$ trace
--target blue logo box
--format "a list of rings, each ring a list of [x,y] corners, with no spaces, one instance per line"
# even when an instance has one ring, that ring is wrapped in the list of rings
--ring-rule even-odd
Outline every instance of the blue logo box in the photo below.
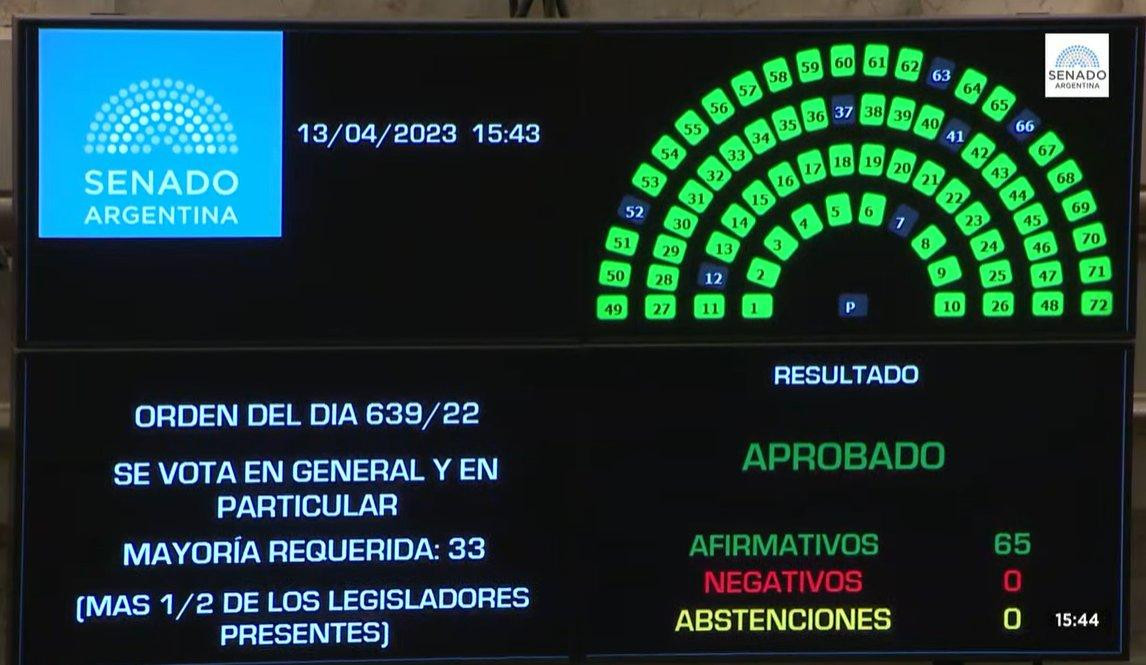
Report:
[[[282,237],[282,32],[273,31],[93,29],[43,29],[39,34],[38,154],[39,158],[39,235],[43,238],[171,238]]]

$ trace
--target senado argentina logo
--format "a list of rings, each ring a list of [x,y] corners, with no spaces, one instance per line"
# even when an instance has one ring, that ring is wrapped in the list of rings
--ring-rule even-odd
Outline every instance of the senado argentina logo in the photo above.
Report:
[[[77,27],[39,30],[36,104],[39,232],[40,238],[139,239],[282,238],[283,114],[283,37],[280,31]]]
[[[1045,49],[1045,96],[1050,97],[1109,97],[1109,35],[1100,34],[1047,34]]]
[[[94,114],[85,137],[83,153],[130,159],[139,155],[150,167],[152,155],[183,156],[175,168],[91,168],[84,172],[85,194],[94,197],[132,197],[132,204],[105,203],[89,207],[83,224],[171,225],[238,224],[240,220],[233,206],[218,201],[234,195],[240,186],[237,172],[218,163],[240,151],[234,123],[220,102],[205,90],[181,79],[151,78],[132,83],[109,97]],[[199,168],[203,162],[195,157],[206,157],[208,165],[219,168]],[[141,196],[152,199],[141,205],[136,202]],[[204,196],[214,199],[214,203],[203,201]]]

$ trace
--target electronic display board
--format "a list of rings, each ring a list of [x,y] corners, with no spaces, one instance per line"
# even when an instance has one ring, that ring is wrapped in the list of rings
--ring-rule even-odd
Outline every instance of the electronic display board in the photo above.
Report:
[[[15,662],[21,665],[145,665],[515,661],[1126,658],[1127,648],[1128,490],[1143,23],[1131,17],[1003,20],[728,23],[261,23],[29,20],[17,24],[19,301],[15,422],[18,442]]]

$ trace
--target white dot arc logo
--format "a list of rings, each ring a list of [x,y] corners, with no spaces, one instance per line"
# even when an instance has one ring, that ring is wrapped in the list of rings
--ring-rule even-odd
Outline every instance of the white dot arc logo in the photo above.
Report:
[[[236,129],[232,120],[221,104],[209,93],[193,83],[168,77],[146,79],[134,82],[112,94],[95,112],[87,129],[83,150],[87,154],[119,155],[164,152],[180,155],[234,155],[239,151]]]

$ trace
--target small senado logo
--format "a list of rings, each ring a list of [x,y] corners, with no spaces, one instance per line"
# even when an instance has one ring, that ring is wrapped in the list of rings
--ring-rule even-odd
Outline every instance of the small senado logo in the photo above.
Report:
[[[1045,34],[1045,97],[1109,97],[1109,35],[1104,33],[1086,33],[1082,34]]]
[[[189,163],[183,168],[91,168],[84,172],[85,194],[94,197],[130,197],[132,204],[105,203],[90,206],[83,224],[174,225],[225,224],[238,225],[240,221],[234,207],[224,201],[239,190],[239,175],[225,166],[226,156],[237,154],[239,150],[234,124],[224,108],[214,97],[192,83],[170,78],[153,78],[133,83],[110,96],[95,113],[85,136],[83,151],[89,155],[105,155],[131,162],[133,157],[162,153],[186,157],[207,156],[211,168],[192,168]],[[154,203],[137,204],[140,197],[154,198]],[[139,166],[153,162],[145,158]]]

